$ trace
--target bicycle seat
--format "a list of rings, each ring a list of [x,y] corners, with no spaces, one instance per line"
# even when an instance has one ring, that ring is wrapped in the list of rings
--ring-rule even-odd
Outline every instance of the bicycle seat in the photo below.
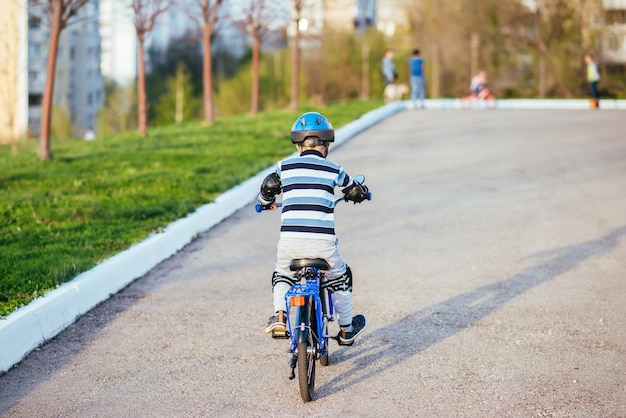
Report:
[[[296,271],[302,268],[309,267],[313,267],[317,268],[321,270],[328,270],[330,267],[324,259],[318,258],[311,259],[307,258],[301,259],[295,259],[291,261],[290,266],[290,271]]]

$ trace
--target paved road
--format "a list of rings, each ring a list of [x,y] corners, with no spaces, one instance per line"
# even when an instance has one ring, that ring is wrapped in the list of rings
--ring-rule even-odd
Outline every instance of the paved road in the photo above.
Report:
[[[0,378],[0,415],[9,417],[296,416],[415,416],[472,417],[537,416],[626,417],[626,114],[622,111],[429,111],[405,111],[374,127],[331,154],[352,174],[364,172],[375,199],[371,203],[338,207],[337,219],[343,254],[355,273],[354,309],[369,316],[366,334],[352,347],[332,346],[331,366],[318,371],[316,401],[302,404],[296,381],[288,381],[286,342],[270,340],[262,331],[271,309],[270,280],[278,231],[278,213],[255,214],[251,206],[201,236],[188,247],[79,320],[71,327]]]

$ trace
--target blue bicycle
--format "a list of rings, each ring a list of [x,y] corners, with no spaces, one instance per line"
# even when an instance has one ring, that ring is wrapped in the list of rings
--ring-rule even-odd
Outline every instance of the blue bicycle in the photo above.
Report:
[[[287,333],[279,336],[273,334],[273,338],[290,338],[290,350],[292,354],[290,362],[291,372],[288,379],[292,380],[296,378],[295,370],[298,369],[299,384],[301,396],[304,402],[312,401],[314,394],[316,361],[319,360],[322,366],[329,366],[329,339],[338,339],[338,336],[330,336],[329,331],[329,323],[334,321],[334,312],[331,292],[324,285],[324,271],[330,267],[325,260],[320,258],[303,258],[290,261],[290,270],[295,272],[295,279],[299,282],[292,286],[285,296],[287,319]],[[355,315],[353,320],[363,322],[363,329],[367,319],[362,315]],[[266,209],[258,203],[255,208],[258,213]],[[365,176],[360,175],[354,180],[362,184]],[[367,200],[371,200],[371,193],[367,193]],[[335,203],[345,199],[340,197]]]
[[[292,357],[290,362],[291,370],[290,379],[294,379],[296,366],[298,370],[300,392],[303,400],[307,402],[313,399],[315,379],[315,363],[318,358],[322,366],[327,366],[329,362],[328,344],[330,336],[328,330],[328,323],[334,320],[333,313],[332,297],[329,291],[321,287],[323,276],[322,271],[330,268],[324,259],[296,259],[291,262],[290,269],[296,272],[295,277],[299,280],[304,279],[304,283],[293,285],[286,295],[286,303],[288,319],[288,332],[291,339],[291,347]],[[292,309],[295,309],[295,315],[292,315]]]

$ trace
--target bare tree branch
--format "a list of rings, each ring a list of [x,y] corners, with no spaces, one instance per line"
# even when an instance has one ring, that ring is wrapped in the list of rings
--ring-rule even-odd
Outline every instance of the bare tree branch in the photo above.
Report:
[[[44,160],[51,160],[50,134],[52,103],[58,46],[61,32],[67,25],[70,19],[78,13],[81,8],[87,4],[89,0],[33,0],[33,6],[42,5],[47,5],[47,9],[51,17],[51,26],[46,81],[42,104],[42,112],[40,142],[40,157]]]
[[[280,6],[270,0],[247,0],[246,4],[243,8],[244,24],[245,30],[251,37],[253,42],[252,55],[252,87],[251,114],[256,115],[259,110],[259,60],[261,44],[264,39],[270,31],[270,27],[279,22],[284,10],[279,8]]]
[[[173,0],[133,0],[130,6],[133,12],[133,20],[138,40],[138,58],[139,63],[138,80],[137,86],[138,90],[138,116],[139,132],[144,138],[147,134],[147,99],[145,81],[145,73],[146,73],[144,44],[146,35],[153,30],[159,16],[168,10],[173,4]]]
[[[299,83],[301,51],[300,48],[301,35],[300,26],[303,11],[308,7],[310,7],[310,3],[306,0],[293,0],[293,13],[291,19],[295,27],[295,33],[292,45],[292,75],[290,95],[290,108],[296,111],[299,107]]]
[[[215,118],[213,99],[212,59],[212,38],[218,20],[219,12],[224,0],[195,0],[195,7],[183,6],[183,10],[195,24],[201,34],[203,49],[203,95],[205,124],[209,125],[213,123]],[[200,10],[200,14],[196,13]]]

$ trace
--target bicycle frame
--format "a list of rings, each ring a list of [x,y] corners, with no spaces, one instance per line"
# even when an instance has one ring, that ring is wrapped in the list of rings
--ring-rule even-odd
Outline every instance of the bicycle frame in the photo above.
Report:
[[[291,344],[291,351],[296,354],[298,342],[311,342],[310,344],[316,351],[316,357],[328,352],[328,324],[334,320],[334,310],[331,293],[326,289],[321,288],[320,282],[322,277],[321,271],[315,267],[304,267],[298,272],[307,280],[302,284],[298,283],[293,285],[285,296],[288,328]],[[308,306],[313,301],[315,308],[315,321],[316,329],[311,330],[309,325],[313,318],[308,318],[309,312]],[[296,308],[295,318],[292,322],[291,308]]]

